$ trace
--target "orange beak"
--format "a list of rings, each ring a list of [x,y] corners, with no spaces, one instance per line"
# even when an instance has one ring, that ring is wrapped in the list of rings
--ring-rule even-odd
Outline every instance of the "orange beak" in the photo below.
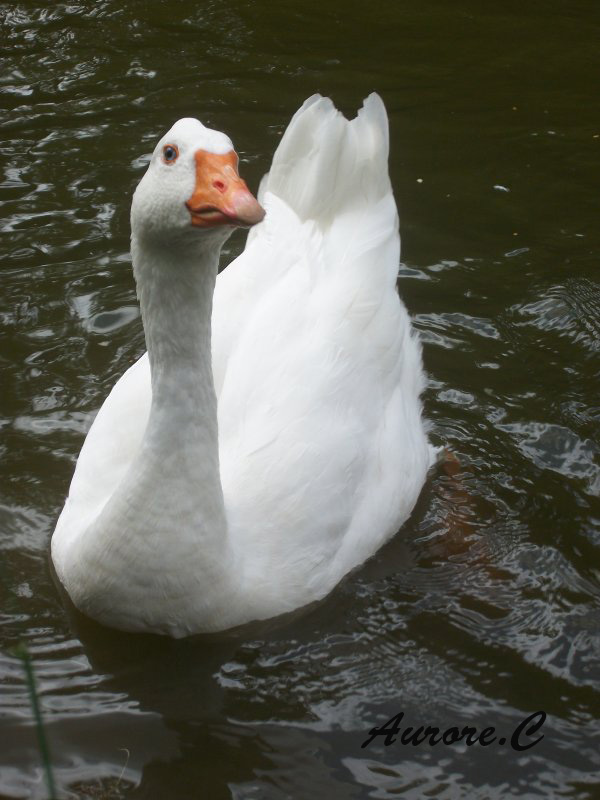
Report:
[[[220,156],[203,150],[199,150],[195,153],[196,179],[194,191],[186,205],[190,212],[192,225],[205,228],[227,225],[248,227],[258,223],[265,217],[265,211],[248,189],[245,182],[240,178],[238,171],[238,157],[234,150]]]

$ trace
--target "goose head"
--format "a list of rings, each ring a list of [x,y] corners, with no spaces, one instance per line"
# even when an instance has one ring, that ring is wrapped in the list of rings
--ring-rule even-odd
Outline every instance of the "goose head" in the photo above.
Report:
[[[227,239],[235,227],[249,227],[261,221],[265,213],[240,176],[238,170],[238,157],[229,138],[224,134],[206,127],[195,118],[179,119],[159,141],[153,153],[147,170],[134,193],[131,215],[132,231],[135,237],[158,242],[169,247],[194,241],[207,241],[218,247]]]

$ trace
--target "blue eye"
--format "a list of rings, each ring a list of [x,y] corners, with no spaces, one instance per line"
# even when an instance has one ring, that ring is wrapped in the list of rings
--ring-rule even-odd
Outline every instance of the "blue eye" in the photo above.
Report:
[[[165,145],[163,148],[163,161],[168,164],[174,163],[179,155],[177,147],[174,145]]]

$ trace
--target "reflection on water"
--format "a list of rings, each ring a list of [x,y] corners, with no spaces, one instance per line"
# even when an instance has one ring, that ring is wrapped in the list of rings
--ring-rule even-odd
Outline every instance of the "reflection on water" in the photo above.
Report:
[[[58,782],[65,797],[231,798],[372,797],[596,797],[600,787],[598,716],[600,686],[598,372],[600,289],[597,272],[597,163],[600,132],[596,115],[599,17],[594,2],[482,12],[476,2],[377,4],[369,11],[354,3],[165,4],[104,2],[2,4],[0,18],[7,59],[1,80],[3,173],[0,185],[3,273],[0,323],[3,329],[0,465],[0,797],[44,798],[45,794],[25,680],[11,646],[25,641],[34,660]],[[349,114],[373,88],[383,95],[391,116],[391,171],[402,217],[403,250],[400,289],[420,331],[430,382],[424,401],[434,440],[458,454],[457,477],[434,471],[403,533],[317,607],[291,619],[226,636],[172,642],[103,630],[75,613],[53,582],[46,549],[85,432],[113,382],[145,348],[128,257],[128,204],[156,137],[178,117],[192,114],[233,136],[251,186],[256,186],[292,112],[314,90],[329,94]],[[541,708],[547,712],[543,742],[525,753],[481,747],[360,747],[369,729],[403,710],[408,724],[492,726],[509,734],[526,715]],[[236,237],[223,257],[226,264],[244,244]]]

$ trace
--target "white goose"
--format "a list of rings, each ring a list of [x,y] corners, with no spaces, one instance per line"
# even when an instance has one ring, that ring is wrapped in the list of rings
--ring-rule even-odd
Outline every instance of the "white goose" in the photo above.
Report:
[[[265,221],[252,230],[244,253],[216,279],[220,249],[235,225],[254,225],[264,213],[237,174],[237,160],[230,139],[192,119],[179,120],[158,144],[132,203],[132,255],[148,351],[116,384],[94,421],[79,456],[70,491],[52,539],[52,557],[59,578],[78,609],[101,622],[120,629],[161,633],[176,637],[224,629],[287,612],[324,597],[345,574],[369,557],[402,526],[413,508],[434,457],[422,422],[420,396],[424,381],[419,345],[396,289],[399,254],[398,219],[387,170],[388,134],[386,110],[377,94],[369,97],[355,120],[348,122],[327,99],[313,96],[295,113],[259,192],[267,213]]]

